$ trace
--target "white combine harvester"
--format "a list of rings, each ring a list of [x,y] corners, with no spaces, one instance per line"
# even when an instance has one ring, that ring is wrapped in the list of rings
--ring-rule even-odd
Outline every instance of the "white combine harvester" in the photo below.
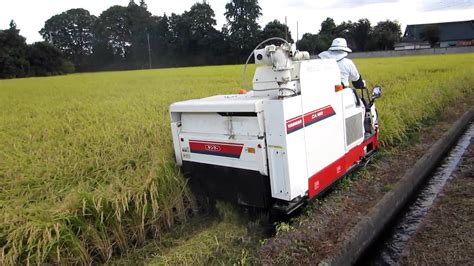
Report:
[[[373,101],[380,96],[381,91],[379,87],[374,88],[372,99],[363,99],[357,106],[357,97],[352,88],[344,88],[341,84],[340,72],[335,60],[318,59],[310,60],[307,52],[298,51],[286,42],[280,46],[270,45],[253,52],[257,67],[253,80],[253,90],[243,94],[223,95],[174,103],[170,106],[172,135],[176,160],[196,193],[217,199],[224,199],[241,205],[262,208],[270,208],[288,214],[312,198],[316,197],[341,177],[357,167],[378,148],[378,135],[377,114]]]

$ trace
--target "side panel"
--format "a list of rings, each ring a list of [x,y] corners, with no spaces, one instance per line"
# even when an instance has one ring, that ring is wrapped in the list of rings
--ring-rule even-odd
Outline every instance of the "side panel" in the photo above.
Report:
[[[285,200],[289,201],[306,193],[308,189],[307,176],[305,144],[305,134],[303,128],[303,116],[301,104],[301,96],[297,96],[281,100],[272,100],[264,101],[266,137],[267,143],[271,190],[273,198]]]
[[[301,92],[303,96],[302,101],[304,116],[304,125],[307,160],[308,179],[345,155],[344,128],[344,110],[342,104],[341,92],[335,92],[335,86],[340,84],[340,74],[338,66],[334,60],[311,60],[301,62]],[[310,191],[318,188],[324,184],[324,180],[313,179],[308,182]]]
[[[377,149],[378,144],[377,133],[366,140],[360,144],[354,147],[350,150],[342,157],[338,159],[310,177],[309,182],[311,184],[314,184],[309,187],[309,197],[312,198],[316,196],[348,171],[355,165],[370,151]]]

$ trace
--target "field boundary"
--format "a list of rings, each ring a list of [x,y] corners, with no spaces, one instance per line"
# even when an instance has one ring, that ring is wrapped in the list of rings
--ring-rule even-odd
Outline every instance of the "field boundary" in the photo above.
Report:
[[[470,53],[474,53],[474,46],[468,46],[466,47],[460,47],[438,48],[419,49],[413,50],[394,50],[382,51],[360,52],[356,52],[348,54],[348,58],[372,58],[393,57],[412,56],[433,55],[456,54]],[[311,55],[311,59],[318,58],[317,55]]]
[[[421,49],[411,50],[395,50],[385,51],[363,52],[356,52],[349,54],[348,58],[360,58],[383,57],[392,57],[409,56],[432,55],[455,54],[470,53],[474,53],[474,46],[469,46],[465,47],[460,47],[438,48]]]
[[[474,118],[474,109],[471,109],[460,118],[453,125],[417,162],[412,168],[407,171],[404,175],[397,183],[394,189],[386,194],[369,212],[366,216],[361,219],[350,232],[349,238],[344,241],[339,249],[334,256],[324,259],[319,265],[343,265],[354,264],[357,260],[388,224],[393,217],[398,213],[417,190],[422,183],[429,175],[433,169],[460,137],[470,123]]]

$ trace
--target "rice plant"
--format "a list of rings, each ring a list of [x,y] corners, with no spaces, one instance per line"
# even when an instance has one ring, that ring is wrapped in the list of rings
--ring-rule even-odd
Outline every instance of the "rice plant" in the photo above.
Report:
[[[139,245],[149,238],[157,238],[176,223],[183,223],[196,206],[183,178],[174,164],[169,125],[168,107],[172,102],[218,94],[235,93],[239,91],[242,66],[221,66],[137,71],[79,74],[57,77],[0,80],[0,264],[55,263],[61,264],[103,262],[109,261],[111,257]],[[391,145],[405,140],[407,133],[420,127],[420,121],[435,114],[450,104],[455,104],[458,98],[473,94],[474,74],[474,54],[461,55],[413,57],[355,60],[358,68],[370,85],[381,84],[384,88],[384,96],[377,102],[380,115],[382,145]]]

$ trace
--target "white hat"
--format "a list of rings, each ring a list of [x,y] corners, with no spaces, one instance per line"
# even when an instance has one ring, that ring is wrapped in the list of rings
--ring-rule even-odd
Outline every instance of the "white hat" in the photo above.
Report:
[[[342,38],[337,38],[335,39],[334,39],[330,48],[328,49],[331,51],[339,51],[352,52],[352,50],[351,49],[347,47],[347,43],[346,39]]]

